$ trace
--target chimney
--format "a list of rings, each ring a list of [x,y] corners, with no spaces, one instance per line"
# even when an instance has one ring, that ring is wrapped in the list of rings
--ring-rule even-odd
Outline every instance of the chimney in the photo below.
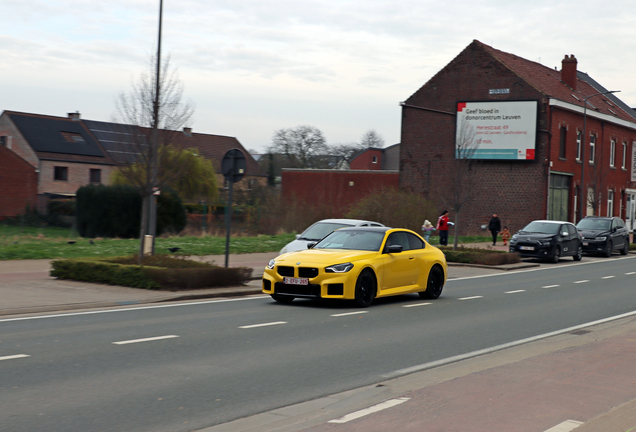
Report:
[[[561,81],[568,86],[574,90],[576,90],[577,86],[577,60],[574,55],[566,55],[562,61]]]
[[[79,111],[74,112],[76,113],[68,113],[68,118],[73,120],[75,121],[79,121],[80,119],[80,115]]]
[[[184,127],[183,129],[183,133],[187,136],[192,136],[192,128],[190,127]]]

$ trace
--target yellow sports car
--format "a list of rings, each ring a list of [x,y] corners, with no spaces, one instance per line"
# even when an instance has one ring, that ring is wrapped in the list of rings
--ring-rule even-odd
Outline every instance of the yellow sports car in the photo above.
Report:
[[[359,307],[368,307],[374,298],[418,292],[422,298],[436,299],[440,296],[447,277],[447,265],[444,254],[437,248],[430,245],[414,232],[406,229],[396,229],[384,227],[355,227],[338,229],[316,243],[307,245],[309,249],[283,254],[270,261],[264,272],[262,282],[263,292],[271,295],[274,300],[283,303],[290,303],[294,298],[335,299],[354,300]]]

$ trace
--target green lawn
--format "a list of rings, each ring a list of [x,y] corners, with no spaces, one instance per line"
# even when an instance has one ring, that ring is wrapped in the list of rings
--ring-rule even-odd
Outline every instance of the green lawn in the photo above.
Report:
[[[70,229],[50,227],[45,228],[23,227],[0,225],[0,260],[74,258],[124,256],[138,253],[139,245],[139,239],[93,239],[93,245],[88,239],[79,237]],[[204,236],[202,237],[180,237],[158,238],[155,247],[157,253],[169,253],[168,248],[179,247],[178,254],[189,255],[225,255],[225,237]],[[230,241],[230,253],[240,254],[266,252],[277,252],[286,244],[295,238],[295,234],[283,234],[272,236],[261,235],[254,237],[232,237]],[[460,243],[468,243],[489,241],[489,237],[460,237]],[[431,244],[439,244],[439,236],[431,236]],[[449,237],[449,244],[453,243],[453,238]],[[75,242],[69,245],[68,241]]]

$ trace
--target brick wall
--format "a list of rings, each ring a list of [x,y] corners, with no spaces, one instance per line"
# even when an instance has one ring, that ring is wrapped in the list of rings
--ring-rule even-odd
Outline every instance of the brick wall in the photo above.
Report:
[[[11,151],[3,146],[0,147],[0,218],[16,216],[23,213],[28,204],[32,208],[36,206],[38,177],[35,168]]]
[[[82,186],[90,184],[90,169],[97,169],[101,170],[101,184],[110,185],[110,176],[115,167],[108,165],[54,161],[42,160],[40,166],[40,185],[39,190],[40,194],[48,193],[59,194],[73,194]],[[54,171],[56,166],[63,167],[67,167],[68,176],[66,180],[54,180]]]
[[[368,149],[355,158],[355,159],[351,161],[350,166],[350,170],[380,170],[382,166],[382,156],[383,152],[379,149]],[[375,163],[373,160],[374,156],[376,159]]]
[[[283,198],[292,200],[310,205],[330,205],[332,218],[344,217],[351,206],[375,190],[384,187],[398,188],[399,174],[395,171],[312,170],[308,169],[283,169],[282,174],[281,193]]]
[[[405,101],[402,112],[402,128],[400,162],[400,187],[419,192],[438,203],[440,212],[445,207],[440,196],[440,185],[453,179],[454,159],[456,102],[461,101],[539,100],[538,131],[535,161],[481,161],[474,167],[480,191],[478,198],[464,208],[460,215],[461,234],[474,234],[482,232],[480,226],[488,221],[493,213],[498,213],[502,223],[514,232],[532,220],[545,218],[547,213],[548,166],[547,162],[548,136],[547,99],[521,78],[514,74],[478,45],[472,44],[414,94]],[[510,89],[510,93],[503,95],[489,95],[489,89]]]

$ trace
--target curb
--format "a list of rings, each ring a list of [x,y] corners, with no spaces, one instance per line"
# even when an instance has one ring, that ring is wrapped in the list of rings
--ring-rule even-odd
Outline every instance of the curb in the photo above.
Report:
[[[540,267],[540,264],[525,263],[511,264],[505,264],[500,266],[488,265],[475,264],[463,263],[447,262],[447,266],[458,267],[469,267],[478,268],[491,269],[505,271],[524,269],[531,268]]]

